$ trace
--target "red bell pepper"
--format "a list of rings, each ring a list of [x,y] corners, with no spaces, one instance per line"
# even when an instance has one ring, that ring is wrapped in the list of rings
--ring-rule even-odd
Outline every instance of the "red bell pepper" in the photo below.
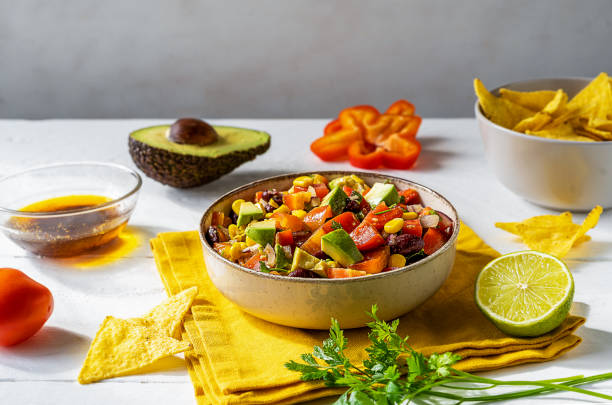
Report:
[[[389,209],[385,202],[381,202],[374,210],[370,211],[363,221],[369,223],[375,227],[379,232],[383,229],[385,224],[392,219],[402,217],[403,213],[400,207],[396,207]]]
[[[364,260],[351,266],[352,269],[357,270],[365,271],[369,274],[373,274],[380,273],[383,269],[387,267],[390,251],[389,246],[383,246],[364,255]]]
[[[420,144],[414,140],[422,119],[414,114],[414,106],[406,100],[398,100],[389,107],[383,115],[375,107],[364,105],[352,107],[342,110],[339,114],[337,119],[331,121],[324,129],[324,136],[314,141],[311,145],[311,150],[324,161],[331,161],[341,159],[348,155],[350,163],[358,168],[373,169],[383,166],[396,169],[407,169],[413,166],[421,150]]]
[[[357,247],[360,251],[366,251],[374,249],[381,246],[385,244],[385,240],[375,227],[368,223],[363,221],[360,225],[351,232],[350,235],[352,239],[355,243]]]
[[[403,225],[402,232],[404,234],[408,234],[416,236],[420,238],[421,238],[423,233],[423,229],[419,219],[414,219],[410,220],[405,220]]]
[[[333,216],[332,210],[330,206],[326,205],[327,206],[322,206],[312,209],[309,213],[304,216],[303,220],[304,224],[309,231],[314,231],[323,225],[325,221]]]
[[[430,255],[432,254],[444,245],[445,241],[446,241],[444,235],[438,230],[434,228],[429,228],[425,233],[423,237],[424,245],[423,251],[424,249],[425,254]]]
[[[293,233],[291,229],[288,229],[277,233],[277,241],[280,245],[285,246],[291,246],[294,244]]]
[[[331,279],[339,278],[343,278],[358,277],[368,275],[365,271],[343,268],[327,268],[326,271],[327,277]]]
[[[269,218],[276,220],[276,229],[288,229],[294,232],[301,231],[304,227],[304,222],[299,218],[293,215],[285,213],[277,213],[279,212],[271,214],[273,215]]]
[[[405,204],[410,205],[415,204],[419,204],[421,203],[421,199],[419,193],[414,189],[409,188],[399,192],[399,195],[404,197],[405,203]]]
[[[334,228],[334,222],[340,225],[347,233],[351,233],[359,224],[360,221],[356,218],[355,214],[351,212],[345,212],[328,221],[323,225],[323,229],[324,229],[326,233],[331,232]]]
[[[316,256],[322,253],[321,245],[321,241],[322,237],[326,234],[325,230],[321,227],[312,233],[310,237],[301,245],[301,248],[312,255]]]
[[[327,185],[323,183],[318,183],[320,184],[314,184],[313,187],[318,198],[322,199],[329,193],[329,189]]]

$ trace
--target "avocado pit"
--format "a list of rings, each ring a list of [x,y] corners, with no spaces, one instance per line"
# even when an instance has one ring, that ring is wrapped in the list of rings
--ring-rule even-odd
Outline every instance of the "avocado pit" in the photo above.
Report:
[[[203,146],[215,143],[218,139],[218,135],[214,128],[203,120],[192,118],[181,118],[176,121],[170,126],[167,137],[172,142],[183,144]]]

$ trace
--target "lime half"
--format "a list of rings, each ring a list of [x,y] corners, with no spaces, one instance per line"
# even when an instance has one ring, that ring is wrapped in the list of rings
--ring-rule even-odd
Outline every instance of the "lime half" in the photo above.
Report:
[[[574,292],[574,283],[569,269],[560,259],[544,253],[535,251],[522,251],[504,255],[490,262],[482,269],[477,278],[475,288],[475,300],[481,311],[502,331],[508,334],[518,336],[537,336],[546,333],[559,326],[566,317],[570,309]]]

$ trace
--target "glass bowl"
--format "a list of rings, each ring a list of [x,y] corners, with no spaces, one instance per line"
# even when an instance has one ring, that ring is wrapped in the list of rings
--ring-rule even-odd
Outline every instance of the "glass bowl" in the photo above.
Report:
[[[26,250],[41,256],[64,257],[74,256],[107,243],[118,236],[127,223],[136,203],[142,183],[140,176],[134,171],[123,166],[110,163],[86,162],[72,162],[35,167],[0,179],[0,229],[11,240]]]

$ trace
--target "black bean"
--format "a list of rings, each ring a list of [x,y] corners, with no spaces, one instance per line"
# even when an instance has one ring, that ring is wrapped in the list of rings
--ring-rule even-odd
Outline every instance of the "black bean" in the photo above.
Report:
[[[234,211],[230,209],[230,212],[229,217],[234,225],[235,224],[237,223],[238,216]]]
[[[213,245],[220,242],[220,239],[218,231],[216,227],[212,226],[210,226],[207,231],[206,234],[206,238],[209,243],[209,244]]]
[[[422,239],[416,236],[408,234],[392,234],[388,237],[387,242],[390,248],[392,254],[410,255],[420,251],[424,247],[424,243]]]
[[[264,200],[262,203],[263,206],[266,213],[270,213],[274,211],[275,209],[274,207]]]
[[[310,237],[311,233],[306,231],[298,231],[292,233],[294,244],[299,247],[300,246]]]
[[[321,250],[313,255],[314,256],[319,259],[324,260],[329,258],[329,256],[323,252]]]
[[[345,208],[344,210],[349,212],[353,212],[355,213],[360,212],[360,206],[361,204],[355,200],[348,198],[347,197],[346,202]]]
[[[288,274],[288,277],[312,278],[318,278],[319,276],[315,273],[309,270],[298,268]]]
[[[267,190],[262,192],[262,199],[268,203],[270,199],[274,200],[277,204],[281,205],[283,202],[281,193],[275,189],[270,189],[272,190]]]

